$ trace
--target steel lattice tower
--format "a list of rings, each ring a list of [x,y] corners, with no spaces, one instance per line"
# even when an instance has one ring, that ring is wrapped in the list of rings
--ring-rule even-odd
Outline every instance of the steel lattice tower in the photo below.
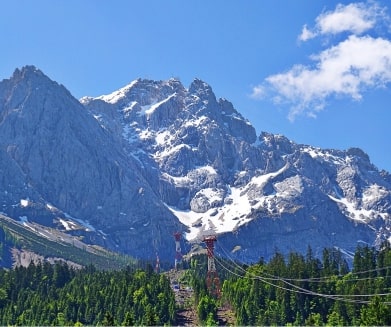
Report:
[[[177,270],[178,263],[180,263],[182,259],[181,247],[180,246],[181,234],[180,232],[176,232],[175,234],[174,232],[175,244],[176,248],[175,261],[175,270]]]
[[[203,241],[206,245],[207,249],[208,263],[208,269],[206,279],[207,288],[209,292],[209,294],[216,298],[220,297],[220,282],[216,269],[214,257],[214,243],[217,239],[216,236],[207,236],[205,237],[204,237]]]

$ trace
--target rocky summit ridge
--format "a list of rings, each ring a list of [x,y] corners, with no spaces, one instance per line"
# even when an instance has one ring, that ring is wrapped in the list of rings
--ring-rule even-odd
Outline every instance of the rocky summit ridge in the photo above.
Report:
[[[83,237],[85,241],[145,259],[154,259],[157,253],[165,260],[173,260],[175,253],[173,233],[179,229],[186,240],[184,252],[201,241],[205,233],[218,235],[217,252],[246,262],[257,261],[260,257],[269,258],[277,250],[284,253],[291,251],[305,252],[309,245],[318,256],[324,247],[336,247],[349,256],[358,244],[379,245],[390,238],[391,198],[391,175],[387,172],[378,170],[362,150],[355,148],[344,150],[322,149],[295,143],[283,136],[264,132],[257,136],[254,127],[225,99],[217,99],[210,85],[196,78],[187,89],[177,79],[158,81],[139,79],[111,94],[77,100],[62,86],[51,80],[35,67],[26,66],[0,84],[0,210],[28,228],[32,222],[57,228],[76,237]]]

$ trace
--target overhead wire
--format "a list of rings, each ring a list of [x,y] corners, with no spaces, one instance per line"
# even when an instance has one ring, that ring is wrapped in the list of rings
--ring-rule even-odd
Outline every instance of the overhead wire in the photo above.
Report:
[[[253,274],[235,262],[226,250],[219,244],[219,246],[224,252],[230,263],[238,270],[244,274],[241,275],[224,265],[222,260],[215,258],[217,263],[224,269],[230,273],[238,277],[243,278],[257,279],[271,286],[288,291],[297,293],[329,298],[335,300],[352,303],[367,304],[371,302],[367,300],[360,300],[355,298],[362,298],[378,296],[390,296],[391,293],[363,294],[326,294],[312,291],[294,284],[291,282],[312,282],[316,281],[318,282],[321,280],[315,280],[310,278],[304,279],[283,278],[278,276],[274,276],[265,272],[262,272],[268,276],[262,276]],[[292,288],[288,288],[272,282],[279,281]],[[368,271],[357,272],[357,274],[372,272],[377,270],[366,270]],[[326,277],[322,282],[330,282],[330,277]],[[391,305],[391,302],[383,302],[384,304]],[[379,269],[380,270],[387,269],[387,267]],[[351,281],[356,281],[359,279],[354,279]]]
[[[268,273],[264,271],[264,274],[268,275],[270,279],[280,280],[283,279],[288,281],[307,282],[321,283],[322,282],[330,282],[330,276],[315,277],[307,278],[287,278],[279,276],[275,276]],[[354,275],[360,275],[389,269],[391,271],[391,266],[387,266],[363,271],[353,272],[349,272],[350,276],[354,277]],[[245,270],[240,265],[235,262],[226,249],[219,244],[219,248],[223,249],[224,256],[230,260],[234,265],[240,269],[245,272]],[[359,278],[346,279],[343,281],[350,282],[354,282],[362,280],[369,280],[375,278],[372,276],[367,276],[369,277]],[[391,274],[387,276],[376,276],[378,277],[387,278],[391,278]],[[344,276],[338,273],[337,277],[342,277]]]
[[[281,281],[288,284],[296,289],[289,288],[273,283],[266,279],[260,276],[255,275],[251,277],[252,276],[246,276],[240,275],[234,272],[225,266],[220,260],[221,259],[216,260],[216,256],[215,258],[216,262],[224,269],[233,274],[237,276],[242,278],[257,279],[273,287],[287,291],[296,293],[316,296],[328,298],[335,300],[338,300],[351,303],[355,303],[366,304],[370,303],[370,301],[364,300],[345,299],[340,295],[336,295],[324,294],[312,291],[298,286],[282,280]],[[387,302],[385,303],[391,304],[391,302]]]

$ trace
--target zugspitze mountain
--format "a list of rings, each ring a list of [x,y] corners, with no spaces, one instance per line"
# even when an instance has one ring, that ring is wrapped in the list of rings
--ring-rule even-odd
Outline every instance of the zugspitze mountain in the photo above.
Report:
[[[334,247],[349,255],[360,243],[375,246],[390,238],[391,198],[391,175],[387,172],[378,170],[362,150],[354,147],[345,151],[318,148],[294,143],[284,136],[263,132],[258,137],[252,125],[226,99],[216,99],[211,86],[196,78],[187,89],[176,79],[161,81],[139,79],[113,93],[95,98],[87,97],[77,100],[64,87],[51,80],[35,67],[27,66],[16,70],[11,78],[0,81],[0,201],[2,213],[30,229],[35,224],[51,227],[73,236],[83,236],[84,241],[139,258],[153,259],[157,252],[162,259],[171,260],[175,255],[173,233],[180,230],[190,246],[199,243],[206,234],[217,235],[219,244],[230,251],[231,256],[244,262],[258,261],[261,257],[268,258],[278,251],[285,253],[289,251],[306,252],[309,245],[318,256],[325,247]]]

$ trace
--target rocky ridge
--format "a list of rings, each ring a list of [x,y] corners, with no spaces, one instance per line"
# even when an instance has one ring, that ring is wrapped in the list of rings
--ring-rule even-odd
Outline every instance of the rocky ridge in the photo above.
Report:
[[[187,90],[178,79],[159,81],[139,79],[113,93],[95,98],[85,97],[78,101],[62,86],[52,81],[36,68],[31,66],[16,71],[13,77],[0,83],[0,160],[3,212],[17,220],[24,216],[39,223],[55,225],[76,235],[81,234],[91,242],[144,258],[154,258],[156,254],[168,260],[176,255],[172,233],[179,229],[190,243],[200,242],[205,234],[216,233],[219,239],[216,252],[248,262],[270,257],[276,250],[305,252],[310,244],[318,256],[324,247],[337,247],[349,255],[359,243],[378,245],[390,237],[391,191],[391,175],[387,172],[378,170],[363,151],[355,148],[346,150],[321,149],[292,142],[284,136],[263,132],[257,137],[255,129],[226,99],[217,99],[209,85],[196,78]]]
[[[263,132],[258,138],[252,125],[236,111],[231,103],[224,99],[217,99],[209,85],[197,79],[186,90],[178,80],[156,81],[138,79],[118,92],[96,98],[85,98],[81,101],[97,118],[101,113],[96,104],[104,101],[110,108],[111,118],[122,131],[123,142],[137,150],[128,152],[133,156],[148,157],[161,173],[158,177],[159,193],[162,200],[188,229],[186,235],[188,240],[199,241],[204,233],[218,233],[224,247],[230,251],[240,249],[231,255],[244,260],[257,260],[260,254],[268,257],[278,250],[285,252],[292,250],[305,251],[309,244],[319,252],[326,246],[337,247],[350,254],[360,242],[378,245],[389,237],[390,200],[390,175],[372,165],[368,156],[362,150],[355,148],[344,151],[318,148],[293,143],[284,136]],[[100,119],[101,125],[106,126],[106,122]]]

